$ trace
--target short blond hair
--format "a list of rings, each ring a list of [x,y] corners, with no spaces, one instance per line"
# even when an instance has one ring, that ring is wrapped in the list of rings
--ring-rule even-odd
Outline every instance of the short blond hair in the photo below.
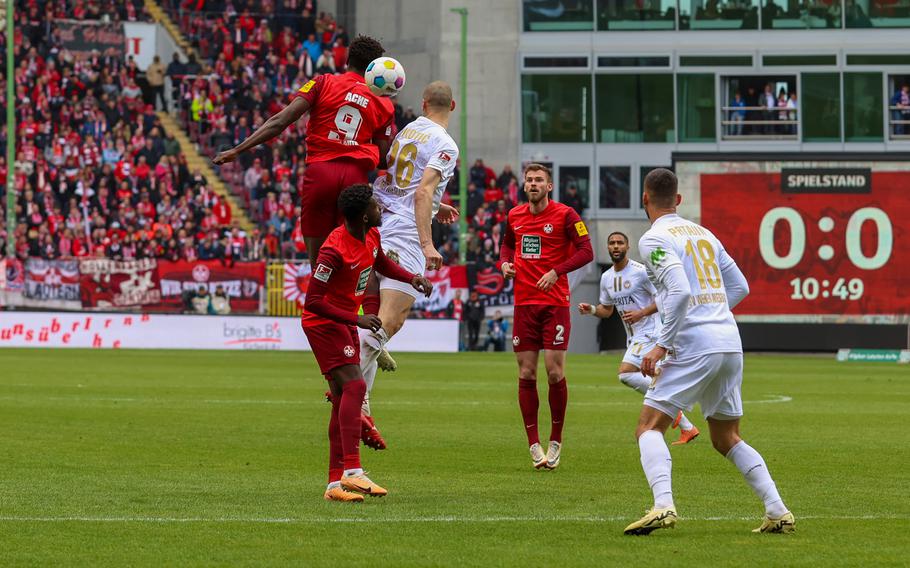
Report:
[[[423,92],[423,99],[431,109],[450,110],[453,99],[453,95],[452,90],[449,84],[443,81],[434,81],[427,85]]]

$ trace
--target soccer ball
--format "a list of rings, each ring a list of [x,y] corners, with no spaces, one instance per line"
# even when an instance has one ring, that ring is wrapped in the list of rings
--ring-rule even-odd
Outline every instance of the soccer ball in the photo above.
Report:
[[[393,96],[399,93],[405,83],[406,78],[403,66],[395,59],[388,57],[379,57],[371,62],[367,67],[365,74],[366,83],[374,94],[378,96]]]

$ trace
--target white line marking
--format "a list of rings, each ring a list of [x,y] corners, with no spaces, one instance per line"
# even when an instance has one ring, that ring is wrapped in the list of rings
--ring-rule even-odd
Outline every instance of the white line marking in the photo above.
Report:
[[[0,516],[0,523],[66,523],[71,522],[94,523],[139,523],[162,524],[199,523],[298,524],[336,523],[500,523],[523,522],[586,522],[595,523],[632,521],[635,517],[621,516],[497,516],[482,517],[454,516],[416,517],[314,517],[289,518],[196,517],[99,517],[77,516],[46,517],[28,516]],[[832,520],[836,521],[865,520],[910,520],[910,515],[798,515],[796,521],[809,520]],[[761,521],[758,516],[713,516],[711,517],[680,517],[681,520],[708,522],[743,521]]]

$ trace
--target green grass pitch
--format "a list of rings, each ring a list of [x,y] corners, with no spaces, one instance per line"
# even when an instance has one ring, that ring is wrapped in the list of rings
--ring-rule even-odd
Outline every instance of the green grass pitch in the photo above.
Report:
[[[373,395],[374,414],[391,448],[383,453],[364,449],[364,466],[391,495],[358,505],[323,502],[327,458],[325,386],[309,353],[1,350],[0,363],[0,566],[114,565],[439,566],[728,566],[906,565],[910,528],[910,369],[896,365],[835,363],[832,357],[746,356],[744,437],[763,454],[784,498],[798,520],[794,535],[755,535],[762,508],[733,466],[711,449],[707,434],[686,447],[673,447],[674,492],[681,519],[675,531],[658,531],[648,537],[623,537],[621,529],[651,503],[633,435],[642,397],[616,381],[617,356],[568,356],[570,398],[561,467],[553,473],[531,469],[516,399],[516,367],[511,354],[399,355],[400,372],[379,375]],[[542,435],[547,436],[549,416],[542,386]],[[694,423],[704,428],[704,420],[693,411]]]

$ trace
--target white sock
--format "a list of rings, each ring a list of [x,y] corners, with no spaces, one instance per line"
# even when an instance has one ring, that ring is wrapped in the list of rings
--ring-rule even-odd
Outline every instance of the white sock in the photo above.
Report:
[[[380,351],[388,341],[388,337],[385,331],[381,329],[377,332],[371,332],[360,328],[358,332],[360,339],[361,371],[367,387],[366,395],[364,400],[363,409],[365,414],[370,415],[369,404],[369,394],[372,389],[378,369],[377,360]]]
[[[651,379],[642,375],[640,372],[628,372],[618,374],[621,383],[643,394],[646,394],[651,384]]]
[[[777,490],[774,482],[761,455],[744,441],[740,441],[727,453],[726,458],[732,462],[740,471],[755,494],[763,501],[767,516],[777,518],[788,512]]]
[[[356,469],[351,469],[345,470],[343,474],[345,477],[362,475],[363,473],[363,469],[361,468],[354,468]]]
[[[339,481],[336,481],[328,483],[327,490],[330,490],[334,488],[340,488],[341,486],[341,482]]]
[[[671,482],[672,459],[662,433],[655,430],[650,430],[643,433],[639,438],[639,443],[642,467],[653,493],[655,508],[662,508],[673,507],[673,502]]]
[[[364,399],[362,405],[362,413],[367,416],[371,416],[371,413],[369,399],[369,392],[364,394]]]
[[[679,423],[680,430],[690,430],[694,427],[690,420],[686,417],[684,413],[681,416]]]

